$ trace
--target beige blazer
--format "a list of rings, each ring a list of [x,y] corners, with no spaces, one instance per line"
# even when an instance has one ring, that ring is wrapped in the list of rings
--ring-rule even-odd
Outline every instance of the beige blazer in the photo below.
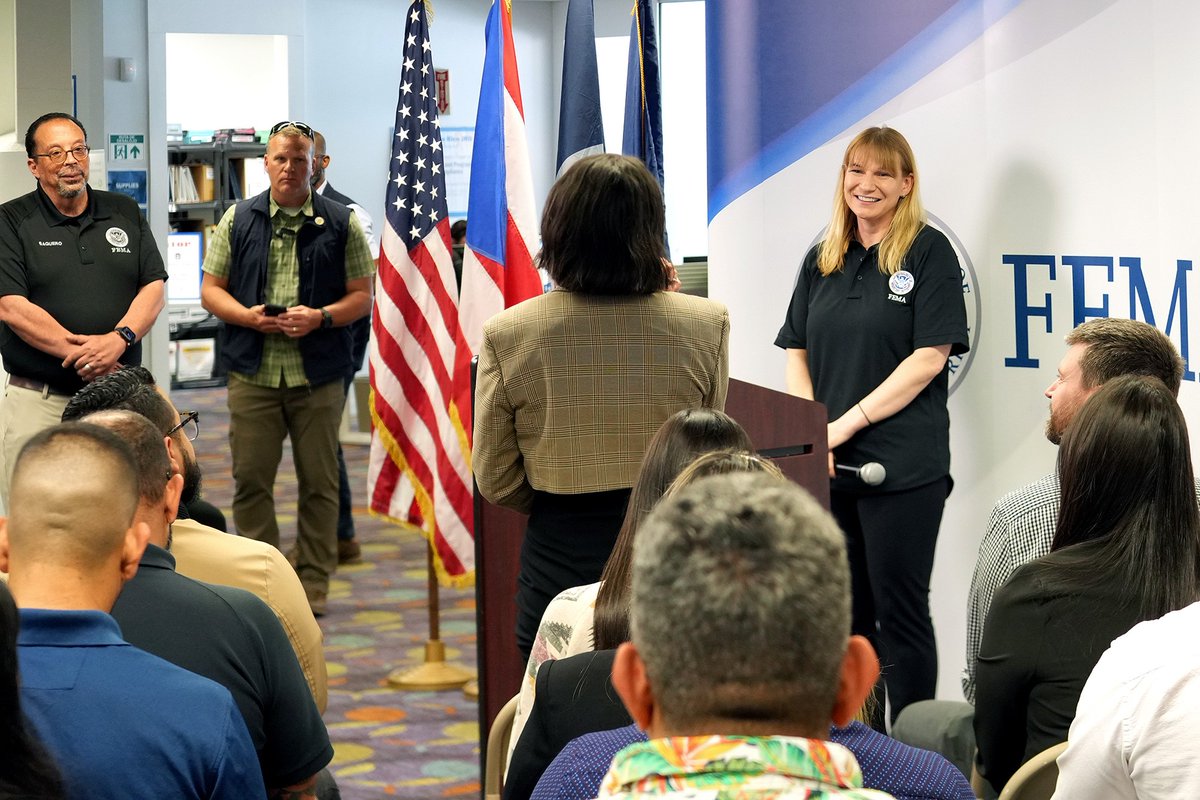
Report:
[[[576,494],[631,487],[649,440],[667,418],[681,409],[703,407],[723,410],[728,386],[728,309],[715,301],[669,292],[630,296],[591,296],[559,289],[509,308],[486,323],[479,359],[476,387],[473,468],[481,494],[492,502],[528,513],[534,490],[560,494]]]
[[[180,519],[172,523],[171,553],[175,557],[177,572],[195,580],[247,590],[262,599],[278,617],[296,654],[319,711],[324,713],[327,703],[327,669],[323,651],[322,633],[311,611],[303,588],[295,572],[279,550],[265,543],[222,532],[189,519]]]

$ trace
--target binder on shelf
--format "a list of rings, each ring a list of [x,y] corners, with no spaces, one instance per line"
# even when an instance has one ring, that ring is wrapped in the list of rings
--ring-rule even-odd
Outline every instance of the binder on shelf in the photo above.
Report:
[[[239,177],[239,165],[231,161],[230,163],[229,184],[231,199],[237,201],[244,199],[241,188],[241,181]]]
[[[210,164],[194,164],[189,167],[198,202],[213,202],[216,198],[214,166]]]
[[[270,180],[266,172],[262,157],[240,159],[243,189],[245,196],[250,197],[256,196],[270,187]]]
[[[171,165],[170,170],[170,201],[176,204],[185,204],[199,202],[199,196],[191,167],[184,165]]]

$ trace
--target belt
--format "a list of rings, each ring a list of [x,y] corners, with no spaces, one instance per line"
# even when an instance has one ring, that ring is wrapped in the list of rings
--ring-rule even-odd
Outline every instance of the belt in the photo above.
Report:
[[[72,396],[71,393],[58,391],[52,388],[49,384],[20,376],[10,374],[8,382],[11,385],[45,394],[68,397]]]

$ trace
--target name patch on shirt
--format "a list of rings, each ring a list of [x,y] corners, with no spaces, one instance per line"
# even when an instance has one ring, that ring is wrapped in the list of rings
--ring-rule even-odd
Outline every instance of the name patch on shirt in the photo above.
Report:
[[[46,247],[59,247],[63,246],[63,241],[43,241],[39,240],[38,242],[39,246]]]

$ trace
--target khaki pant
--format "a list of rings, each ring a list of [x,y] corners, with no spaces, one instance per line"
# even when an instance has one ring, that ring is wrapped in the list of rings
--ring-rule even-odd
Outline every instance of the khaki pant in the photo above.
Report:
[[[280,537],[274,499],[274,488],[285,436],[291,439],[299,491],[297,519],[297,571],[306,588],[327,591],[329,577],[337,568],[336,530],[338,511],[338,481],[337,452],[338,432],[344,400],[341,380],[314,387],[258,387],[231,375],[229,383],[230,441],[235,492],[233,503],[234,522],[239,534],[279,547]]]
[[[68,396],[40,392],[9,384],[5,388],[4,402],[0,407],[0,425],[4,463],[4,476],[0,494],[7,512],[12,475],[18,454],[26,442],[38,433],[59,423],[68,401]]]

